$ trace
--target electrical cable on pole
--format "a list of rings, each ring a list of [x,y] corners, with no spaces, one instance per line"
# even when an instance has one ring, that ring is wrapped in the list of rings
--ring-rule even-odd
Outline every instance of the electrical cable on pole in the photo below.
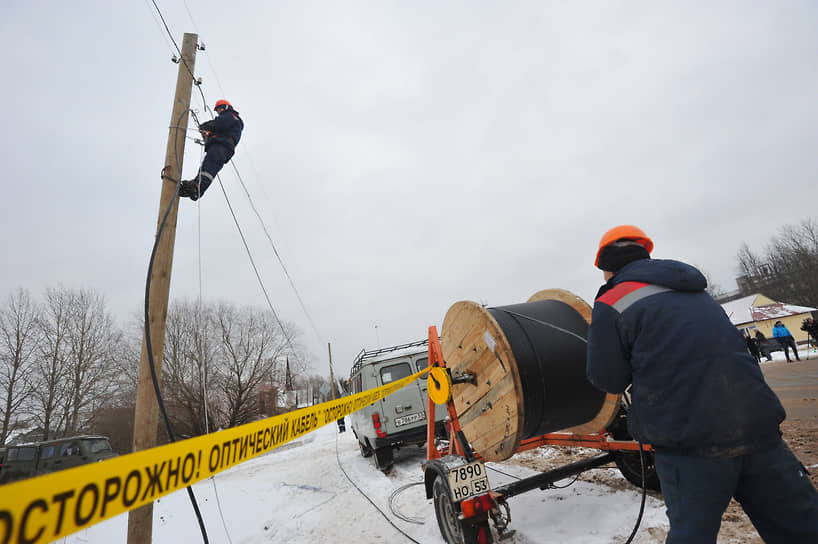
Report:
[[[256,207],[253,199],[234,161],[232,159],[230,163],[242,187],[254,213],[259,221],[267,239],[301,307],[315,334],[319,341],[324,341],[323,337],[319,331],[302,298],[289,272],[286,267],[263,219]],[[205,54],[212,71],[222,95],[226,94],[222,86],[217,73],[210,59],[209,55]],[[193,26],[198,31],[196,24],[190,9],[185,0],[184,2],[185,8]],[[194,113],[194,115],[197,125],[200,124]],[[205,51],[203,45],[200,50]],[[206,106],[206,111],[210,112]],[[202,92],[203,100],[204,96]]]
[[[192,80],[196,85],[200,93],[205,110],[208,111],[207,103],[199,81],[195,77],[192,69],[189,65],[173,36],[162,13],[155,0],[151,0],[151,1],[159,16],[166,32],[176,50],[179,55],[178,60],[187,70]],[[181,172],[179,174],[181,177]]]
[[[180,68],[178,72],[172,119],[176,124],[170,127],[164,167],[162,173],[162,190],[160,200],[160,218],[149,263],[145,292],[145,316],[144,337],[134,422],[134,450],[141,450],[156,446],[157,407],[163,416],[170,441],[176,440],[163,402],[159,383],[164,346],[164,338],[178,203],[179,184],[172,181],[180,177],[182,164],[179,155],[180,139],[183,153],[193,78],[190,66],[195,63],[196,34],[184,34],[184,51],[180,51],[187,69],[187,73]],[[152,536],[152,510],[152,503],[128,513],[128,543],[133,544],[150,543]],[[187,491],[201,530],[204,543],[208,543],[207,533],[192,488],[186,487]],[[157,288],[152,292],[150,287],[155,273]],[[156,337],[156,344],[152,340],[152,332]],[[152,301],[154,313],[150,312]]]

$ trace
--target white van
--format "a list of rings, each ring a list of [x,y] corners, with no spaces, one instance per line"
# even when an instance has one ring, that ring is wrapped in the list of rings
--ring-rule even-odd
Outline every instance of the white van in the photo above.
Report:
[[[386,472],[393,465],[393,450],[405,445],[423,445],[426,441],[426,411],[428,398],[425,374],[414,383],[350,415],[352,430],[358,441],[361,452],[364,457],[374,456],[376,466]],[[393,382],[422,370],[428,366],[428,340],[369,351],[362,350],[355,359],[350,374],[350,386],[354,394]],[[436,409],[436,435],[446,437],[443,421],[447,415],[445,409]]]

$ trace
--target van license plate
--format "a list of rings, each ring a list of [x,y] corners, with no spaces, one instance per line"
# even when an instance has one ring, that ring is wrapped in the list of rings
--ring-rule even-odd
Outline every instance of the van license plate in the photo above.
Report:
[[[459,502],[474,496],[487,493],[490,489],[489,483],[485,467],[482,461],[478,460],[455,468],[448,471],[448,480],[452,498],[454,502]]]
[[[426,419],[426,415],[425,412],[418,412],[420,413],[408,414],[410,415],[395,418],[394,423],[396,427],[397,427],[421,421]]]

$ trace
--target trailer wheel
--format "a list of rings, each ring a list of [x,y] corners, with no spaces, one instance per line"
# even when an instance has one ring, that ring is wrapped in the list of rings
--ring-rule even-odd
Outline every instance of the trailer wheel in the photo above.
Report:
[[[622,475],[632,484],[640,488],[642,487],[642,477],[640,456],[638,451],[634,452],[626,451],[617,451],[615,458],[615,462]],[[659,478],[655,466],[655,456],[654,452],[644,451],[645,469],[645,486],[648,490],[657,491],[661,491]]]
[[[363,442],[359,441],[358,443],[360,451],[362,456],[366,458],[372,456],[373,452],[372,448],[367,444]]]
[[[460,520],[458,518],[460,511],[459,505],[453,503],[450,497],[449,488],[448,484],[441,475],[435,477],[433,485],[433,500],[436,516],[441,533],[445,541],[449,544],[465,544],[465,539]]]
[[[448,544],[478,544],[478,536],[481,527],[483,528],[484,540],[487,544],[491,544],[493,541],[487,521],[476,525],[461,522],[459,518],[460,510],[459,504],[452,501],[448,484],[444,477],[438,474],[433,483],[432,493],[436,516],[441,534]]]
[[[392,467],[394,460],[392,447],[390,446],[379,447],[374,449],[374,460],[378,469],[385,472]]]

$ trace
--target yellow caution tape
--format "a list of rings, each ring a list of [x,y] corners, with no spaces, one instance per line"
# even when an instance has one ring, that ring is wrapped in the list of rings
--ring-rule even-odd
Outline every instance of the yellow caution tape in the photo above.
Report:
[[[265,453],[380,400],[411,383],[428,369],[389,384],[353,395],[229,429],[34,478],[0,486],[0,544],[50,542],[122,513],[139,507]]]

